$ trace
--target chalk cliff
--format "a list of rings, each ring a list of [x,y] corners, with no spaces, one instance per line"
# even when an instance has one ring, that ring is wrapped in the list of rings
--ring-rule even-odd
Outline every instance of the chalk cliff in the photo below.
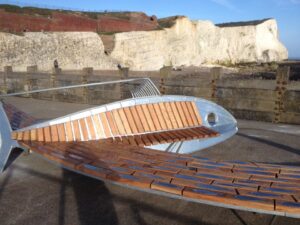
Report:
[[[88,32],[64,32],[42,33],[27,33],[23,36],[19,36],[6,33],[0,33],[0,67],[7,65],[12,65],[15,70],[24,70],[29,65],[38,65],[39,69],[46,70],[50,70],[54,59],[57,58],[60,64],[63,69],[78,69],[88,66],[92,66],[96,69],[117,69],[116,64],[119,63],[124,66],[128,66],[133,70],[156,70],[165,65],[181,66],[185,66],[206,64],[252,62],[261,61],[265,62],[276,61],[286,59],[288,55],[286,48],[280,43],[278,35],[277,22],[273,19],[265,20],[252,24],[216,26],[211,21],[192,21],[185,17],[181,17],[177,19],[172,27],[161,30],[117,33],[114,38],[114,47],[111,53],[107,56],[104,52],[104,46],[102,40],[96,33]]]

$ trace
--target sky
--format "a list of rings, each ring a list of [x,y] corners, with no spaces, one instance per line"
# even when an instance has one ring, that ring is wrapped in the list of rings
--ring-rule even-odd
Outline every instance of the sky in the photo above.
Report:
[[[36,6],[54,8],[75,9],[96,11],[98,10],[102,11],[106,10],[119,11],[141,11],[151,15],[155,15],[159,18],[177,15],[184,15],[194,20],[210,20],[217,23],[253,20],[268,18],[274,18],[278,21],[280,39],[288,49],[290,58],[300,58],[300,0],[150,0],[126,0],[65,0],[56,1],[52,0],[45,0],[41,2],[40,0],[24,0],[20,1],[8,0],[0,0],[0,4],[7,3],[21,5],[32,5]]]

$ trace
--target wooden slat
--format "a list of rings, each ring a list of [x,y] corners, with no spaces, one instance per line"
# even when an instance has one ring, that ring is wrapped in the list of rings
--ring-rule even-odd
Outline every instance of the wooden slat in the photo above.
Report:
[[[118,108],[118,112],[123,123],[126,133],[126,135],[132,134],[132,130],[131,129],[127,118],[125,114],[124,109],[120,108],[119,110]]]
[[[138,133],[144,133],[145,131],[144,125],[147,128],[143,123],[141,119],[142,117],[138,114],[142,114],[140,113],[138,113],[137,108],[136,106],[131,106],[133,107],[129,107],[129,109],[132,115],[138,131]]]
[[[51,134],[50,127],[48,126],[43,128],[45,140],[43,141],[47,142],[51,142]]]
[[[160,124],[162,129],[165,130],[169,129],[168,128],[166,123],[165,120],[166,115],[163,115],[159,104],[158,103],[154,103],[156,104],[153,104],[154,108]]]
[[[50,125],[51,136],[52,142],[56,142],[59,141],[57,129],[57,126],[56,125],[52,125],[51,127]]]
[[[198,123],[198,125],[202,125],[202,120],[197,107],[195,102],[192,102],[192,107],[196,116]]]
[[[23,140],[25,140],[23,141],[30,140],[30,130],[27,130],[25,131],[24,132]]]
[[[33,129],[29,132],[31,132],[31,140],[33,141],[37,141],[37,129]]]
[[[190,127],[194,126],[192,118],[189,112],[188,107],[186,103],[187,102],[181,102],[181,105],[184,112],[184,114],[187,120],[188,124]]]
[[[88,117],[86,117],[87,128],[89,131],[90,137],[91,135],[91,140],[96,140],[96,136],[95,129],[93,124],[92,117],[90,116]]]
[[[96,133],[99,138],[106,138],[105,132],[99,117],[99,114],[96,114],[92,116],[93,122],[94,120],[95,129]]]
[[[66,136],[68,141],[73,141],[74,139],[73,133],[72,130],[72,126],[70,121],[69,121],[65,123]]]
[[[153,104],[147,104],[148,109],[150,114],[155,127],[155,130],[150,130],[153,131],[157,131],[162,130],[162,128],[159,121],[158,117],[155,111],[154,106]]]
[[[43,128],[38,128],[37,131],[37,137],[38,141],[44,141],[44,135]]]
[[[124,111],[126,116],[128,120],[129,125],[133,134],[137,134],[138,133],[138,129],[136,125],[135,121],[133,117],[129,107],[125,107],[127,108],[124,108]]]
[[[120,133],[117,126],[114,118],[112,114],[112,112],[105,112],[106,116],[107,119],[111,129],[113,136],[119,136],[120,134]]]
[[[201,125],[202,124],[198,124],[197,117],[193,108],[192,103],[193,102],[188,101],[190,102],[186,102],[186,105],[190,116],[193,122],[193,126]]]
[[[164,102],[160,102],[159,105],[160,108],[164,119],[168,130],[169,128],[170,130],[175,128],[172,123],[169,111],[167,109]]]
[[[76,141],[81,141],[81,135],[80,131],[79,122],[78,120],[75,120],[71,122],[73,127],[74,135]]]
[[[103,127],[104,133],[107,138],[112,137],[112,135],[110,129],[105,113],[100,113],[99,116],[101,123]]]
[[[180,115],[176,106],[175,102],[171,102],[170,105],[174,116],[178,125],[177,128],[183,128],[183,123],[181,119]]]
[[[118,110],[113,110],[112,113],[117,127],[120,135],[124,136],[126,133],[126,131],[122,120],[119,114]]]
[[[151,131],[152,130],[151,126],[152,122],[151,119],[149,122],[147,117],[149,113],[146,109],[147,109],[146,105],[138,105],[136,106],[137,112],[138,114],[136,115],[140,117],[142,126],[143,126],[145,132]]]
[[[79,120],[79,122],[81,130],[83,141],[88,141],[89,139],[88,130],[86,124],[85,118],[83,118]]]
[[[177,108],[181,119],[183,124],[183,127],[188,127],[189,125],[184,112],[182,107],[181,102],[175,102],[175,104]]]
[[[64,124],[58,124],[57,127],[59,141],[63,141],[62,142],[66,141],[66,136]]]

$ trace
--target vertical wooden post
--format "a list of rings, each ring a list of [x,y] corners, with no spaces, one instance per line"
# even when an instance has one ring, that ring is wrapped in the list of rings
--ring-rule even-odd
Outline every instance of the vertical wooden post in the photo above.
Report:
[[[34,66],[27,66],[27,72],[25,76],[24,89],[24,91],[31,91],[32,89],[32,82],[31,75],[37,72],[37,67],[36,65]],[[32,96],[31,94],[27,94],[26,97],[30,97]]]
[[[88,82],[89,76],[93,75],[93,67],[86,67],[84,68],[83,69],[83,74],[81,79],[81,83],[83,84],[87,84]],[[86,102],[86,105],[89,101],[89,96],[88,87],[83,87],[83,100],[85,104]]]
[[[165,86],[166,78],[167,80],[170,76],[172,71],[172,66],[165,66],[160,69],[160,80],[159,89],[162,95],[166,94],[166,84]]]
[[[217,102],[218,98],[217,100],[217,82],[221,77],[222,71],[222,67],[213,67],[213,69],[212,67],[210,71],[211,77],[211,100],[215,102]]]
[[[8,87],[7,80],[9,76],[9,74],[13,72],[12,67],[13,66],[4,66],[3,81],[3,85],[2,92],[3,94],[7,94],[8,90]]]
[[[281,115],[284,110],[284,105],[283,103],[284,95],[286,91],[286,87],[289,81],[290,73],[290,67],[288,66],[279,66],[277,70],[276,77],[276,89],[275,87],[276,96],[274,110],[274,115],[273,122],[276,123],[280,123],[281,121]]]
[[[129,67],[120,67],[119,70],[120,79],[123,80],[128,79],[129,77]],[[128,97],[126,94],[129,94],[125,88],[125,85],[122,83],[118,84],[119,86],[120,95],[120,99],[124,99]]]

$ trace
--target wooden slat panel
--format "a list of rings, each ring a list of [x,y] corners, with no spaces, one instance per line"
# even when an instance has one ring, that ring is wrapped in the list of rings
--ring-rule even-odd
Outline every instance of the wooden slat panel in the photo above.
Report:
[[[125,114],[124,109],[120,108],[119,110],[118,108],[118,112],[122,121],[127,135],[132,134],[132,130],[131,129],[127,118]]]
[[[141,121],[145,131],[147,131],[145,132],[151,131],[154,126],[150,116],[149,113],[149,112],[146,105],[137,105],[136,107],[135,105],[139,118],[140,116]]]
[[[166,123],[167,129],[173,129],[175,128],[172,123],[170,115],[170,113],[167,109],[164,102],[160,102],[159,105],[160,108],[164,119]],[[174,116],[173,119],[174,121]]]
[[[23,140],[24,132],[18,132],[17,139],[18,140],[20,141]]]
[[[100,112],[99,117],[101,121],[102,126],[103,126],[104,133],[107,138],[112,137],[112,133],[111,135],[110,129],[105,113],[101,113]]]
[[[198,125],[197,117],[194,111],[192,104],[192,102],[186,102],[186,105],[190,116],[193,122],[193,126],[201,125],[199,123]]]
[[[137,107],[135,106],[132,107],[129,107],[129,109],[132,115],[138,131],[140,133],[144,133],[145,131],[145,127],[144,129],[145,123],[144,125],[141,119],[143,116],[142,114],[142,117],[140,116],[137,110]]]
[[[197,107],[195,102],[192,102],[192,106],[195,114],[197,118],[198,124],[198,125],[202,125],[202,120]]]
[[[79,122],[78,120],[75,120],[71,122],[73,127],[75,139],[77,141],[81,141],[81,135],[80,131]]]
[[[51,134],[50,127],[48,126],[43,128],[44,132],[45,142],[51,142]]]
[[[99,138],[105,138],[106,136],[101,122],[98,114],[94,115],[93,115],[92,119],[93,119],[95,127],[96,134],[97,134]]]
[[[33,141],[37,141],[37,130],[35,129],[33,129],[29,132],[31,132],[31,140]]]
[[[88,132],[85,119],[83,118],[79,120],[81,130],[83,141],[88,141],[89,139]]]
[[[96,135],[95,130],[93,123],[92,118],[91,116],[87,117],[86,116],[87,129],[89,130],[89,134],[90,134],[92,140],[95,140],[96,139]]]
[[[188,127],[188,125],[189,127],[188,122],[185,116],[182,106],[180,102],[175,102],[177,108],[181,119],[183,124],[183,127]]]
[[[118,129],[120,135],[122,135],[122,136],[126,134],[126,132],[125,128],[123,124],[123,122],[119,114],[118,110],[113,110],[112,112],[115,122],[116,125]]]
[[[158,117],[155,111],[154,106],[153,104],[147,104],[147,106],[149,110],[149,112],[151,116],[153,122],[155,126],[155,130],[151,130],[151,131],[155,131],[162,130]]]
[[[25,131],[24,132],[23,140],[25,140],[23,141],[30,140],[30,130],[27,130]]]
[[[120,133],[117,126],[113,116],[112,113],[113,112],[105,112],[106,116],[107,119],[111,129],[113,136],[119,136],[120,134]]]
[[[181,128],[183,127],[183,123],[181,119],[180,115],[176,106],[175,102],[171,102],[170,105],[174,116],[176,120],[178,126],[177,127],[177,128]]]
[[[129,108],[130,107],[126,107],[125,109],[124,107],[124,111],[128,120],[128,122],[130,126],[132,133],[134,134],[138,133],[138,129],[135,123],[135,121]]]
[[[37,137],[38,141],[44,141],[44,135],[43,128],[38,128],[37,131]]]
[[[194,126],[192,118],[189,112],[188,107],[186,103],[187,102],[181,102],[181,105],[184,112],[184,114],[187,120],[188,124],[190,127]]]
[[[50,125],[51,137],[51,138],[53,142],[57,142],[59,140],[58,136],[57,127],[56,125],[52,125],[51,127]]]
[[[68,141],[73,141],[74,139],[73,133],[72,130],[71,122],[69,121],[65,123],[66,136]]]
[[[162,114],[160,107],[158,103],[154,103],[156,104],[153,104],[153,106],[155,110],[156,114],[162,129],[165,130],[167,130],[168,129],[164,118],[166,116]]]
[[[64,142],[65,140],[66,142],[66,136],[64,124],[58,124],[57,127],[58,134],[59,140],[60,141]]]

